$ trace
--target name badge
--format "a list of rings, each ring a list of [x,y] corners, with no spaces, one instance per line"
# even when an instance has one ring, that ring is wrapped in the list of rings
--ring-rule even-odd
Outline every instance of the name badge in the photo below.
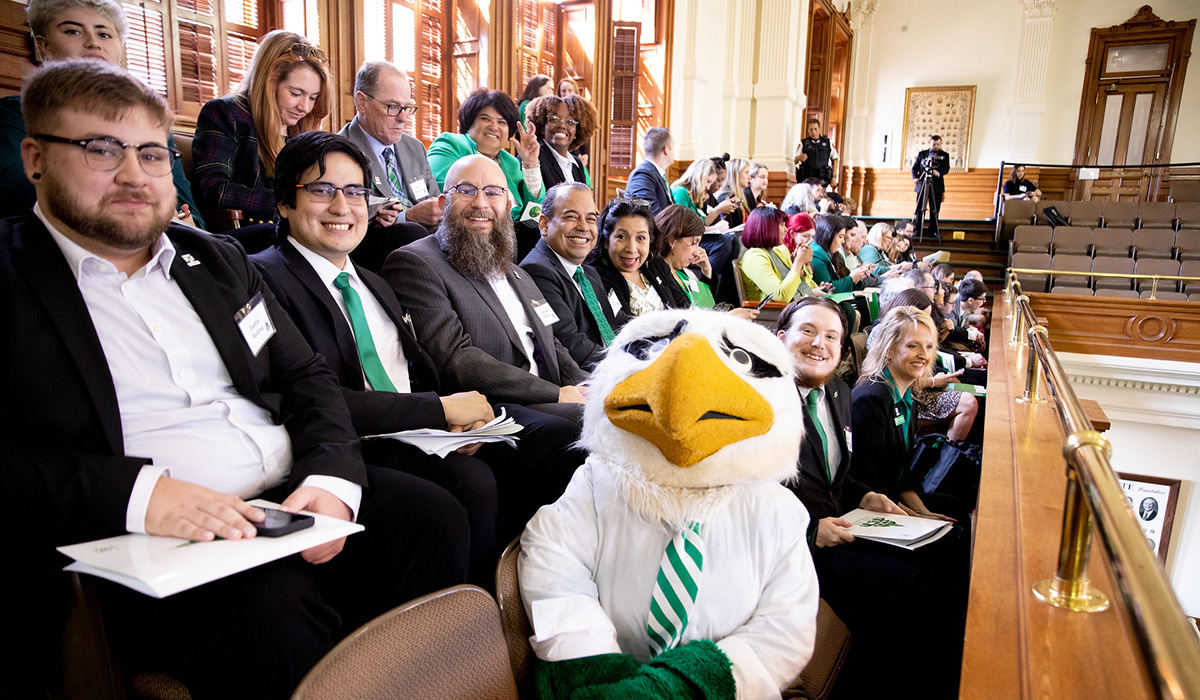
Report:
[[[699,282],[694,278],[688,275],[686,283],[689,289],[694,293],[699,293]]]
[[[844,430],[846,446],[848,452],[853,452],[852,439],[852,432],[850,427],[846,426]]]
[[[1025,192],[1027,189],[1028,188],[1024,185],[1022,185],[1018,188],[1021,192]]]
[[[256,356],[275,333],[276,329],[270,317],[261,292],[255,295],[249,302],[234,314],[234,319],[245,339],[253,355]]]
[[[416,179],[408,183],[414,200],[418,200],[425,199],[429,194],[427,186],[423,179]]]
[[[898,406],[894,407],[895,418],[894,416],[894,425],[901,426],[905,424],[906,420],[904,415],[902,415]]]
[[[612,312],[616,317],[621,311],[622,307],[619,299],[615,291],[616,290],[610,290],[607,296]]]
[[[544,326],[551,326],[560,320],[549,303],[544,300],[530,300],[533,308],[542,322]]]

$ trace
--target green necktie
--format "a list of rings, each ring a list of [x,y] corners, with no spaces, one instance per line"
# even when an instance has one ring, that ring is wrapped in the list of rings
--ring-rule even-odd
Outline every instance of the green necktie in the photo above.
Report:
[[[413,205],[405,193],[400,176],[396,167],[395,157],[391,146],[382,151],[389,181],[398,198],[406,210]]]
[[[820,397],[820,390],[816,389],[811,389],[808,394],[806,401],[806,409],[816,430],[821,446],[821,459],[825,466],[827,478],[832,482],[832,477],[828,462],[828,455],[827,438],[818,415],[817,404]]]
[[[589,311],[599,329],[603,345],[607,347],[613,340],[614,334],[605,316],[591,284],[584,273],[581,266],[577,266],[573,278],[579,287]]]
[[[376,350],[358,293],[350,286],[350,275],[346,272],[341,272],[333,282],[342,294],[355,338],[357,350],[364,373],[372,389],[379,391],[397,391],[386,372]]]
[[[685,629],[698,592],[703,564],[704,544],[698,523],[693,523],[674,536],[665,549],[653,592],[648,616],[647,629],[651,651],[656,656],[678,645]]]

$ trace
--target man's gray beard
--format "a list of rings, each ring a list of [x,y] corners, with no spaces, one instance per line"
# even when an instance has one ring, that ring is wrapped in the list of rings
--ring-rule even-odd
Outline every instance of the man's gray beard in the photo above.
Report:
[[[461,273],[469,277],[483,281],[505,277],[515,266],[514,258],[515,244],[514,226],[510,217],[504,214],[494,221],[491,235],[483,236],[468,230],[462,223],[464,217],[448,215],[443,218],[437,233],[438,239],[448,251],[449,262]]]
[[[48,172],[42,178],[43,191],[45,196],[44,209],[55,216],[79,235],[119,250],[134,250],[152,245],[167,228],[173,216],[173,210],[166,207],[156,220],[152,220],[144,229],[132,229],[120,221],[97,212],[91,213],[82,210],[72,190],[60,178]]]

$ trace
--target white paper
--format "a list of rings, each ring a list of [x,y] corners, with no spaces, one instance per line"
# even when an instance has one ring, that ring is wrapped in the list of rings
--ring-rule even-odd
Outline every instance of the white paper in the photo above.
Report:
[[[938,252],[930,253],[922,258],[923,262],[931,264],[949,261],[950,255],[947,251],[936,251]]]
[[[61,553],[76,560],[64,570],[89,574],[110,580],[155,598],[162,598],[302,551],[363,530],[363,525],[309,512],[316,520],[311,527],[276,538],[258,536],[247,539],[203,542],[141,534],[130,534],[57,548]],[[279,505],[261,500],[252,500],[251,505],[278,509]]]
[[[945,535],[952,528],[952,523],[946,521],[871,511],[858,508],[841,517],[853,524],[847,531],[856,537],[913,550],[935,541]]]
[[[444,458],[449,454],[462,447],[476,443],[503,442],[514,447],[518,439],[515,435],[525,427],[516,423],[502,407],[500,414],[493,420],[481,428],[472,431],[458,432],[428,428],[400,431],[393,433],[367,436],[363,439],[388,438],[398,440],[417,447],[426,453]]]

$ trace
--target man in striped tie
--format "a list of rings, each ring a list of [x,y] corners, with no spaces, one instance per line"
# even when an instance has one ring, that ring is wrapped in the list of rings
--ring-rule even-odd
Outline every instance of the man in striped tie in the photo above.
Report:
[[[729,315],[699,310],[673,310],[644,315],[626,324],[593,374],[582,440],[590,454],[558,501],[539,510],[524,531],[519,568],[522,598],[533,627],[532,645],[541,662],[534,673],[540,698],[778,698],[794,684],[812,654],[816,628],[817,581],[806,539],[808,512],[779,481],[793,475],[804,426],[790,358],[780,343],[761,327]]]

